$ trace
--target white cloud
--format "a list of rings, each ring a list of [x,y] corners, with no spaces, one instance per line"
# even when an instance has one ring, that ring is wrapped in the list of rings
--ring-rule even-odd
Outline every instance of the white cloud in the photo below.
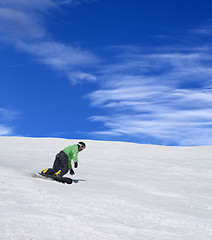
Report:
[[[12,128],[6,127],[2,125],[0,125],[0,136],[6,136],[11,135],[13,131],[12,132]]]
[[[98,78],[94,75],[89,73],[81,72],[83,71],[78,71],[76,72],[72,72],[67,74],[68,78],[70,79],[72,83],[77,84],[75,83],[86,81],[91,82],[95,82],[97,79]]]
[[[29,53],[36,57],[36,59],[54,68],[61,70],[68,70],[75,67],[80,66],[84,66],[84,65],[88,66],[98,61],[98,58],[94,55],[88,51],[78,48],[70,46],[65,45],[57,42],[51,41],[43,41],[39,42],[39,41],[31,43],[27,43],[22,41],[18,41],[20,42],[17,42],[17,46],[24,51]]]
[[[200,35],[212,35],[211,24],[205,24],[201,26],[198,26],[194,28],[189,31],[192,35],[194,34],[199,36]]]
[[[4,37],[8,40],[12,38],[17,39],[28,38],[26,39],[35,38],[39,38],[44,36],[45,35],[45,31],[38,22],[37,20],[28,14],[25,13],[14,9],[6,8],[0,8],[0,31],[4,33]]]
[[[210,86],[212,77],[211,64],[211,55],[204,52],[195,51],[191,53],[163,53],[147,54],[143,55],[139,53],[123,54],[124,58],[120,58],[116,69],[116,64],[109,65],[102,69],[106,76],[102,80],[102,85],[100,89],[89,94],[88,96],[93,106],[105,109],[107,115],[90,117],[90,121],[101,122],[106,126],[104,131],[94,132],[94,134],[107,135],[123,135],[133,137],[138,140],[149,138],[158,139],[160,143],[169,144],[182,144],[186,145],[211,144],[210,135],[212,127],[212,92]],[[109,68],[112,68],[112,74],[107,74]]]
[[[0,2],[0,6],[5,7],[15,8],[23,10],[28,10],[26,11],[32,10],[32,11],[36,10],[40,10],[42,11],[51,7],[56,7],[57,5],[60,1],[48,0],[40,0],[36,1],[32,0],[1,0]]]
[[[74,83],[84,81],[90,81],[95,79],[93,75],[82,70],[83,67],[87,67],[99,61],[95,55],[88,50],[84,50],[79,47],[75,47],[51,40],[46,26],[45,15],[52,8],[56,9],[65,4],[74,4],[83,2],[81,1],[65,1],[41,0],[37,1],[27,0],[9,0],[0,2],[0,31],[2,34],[1,40],[11,44],[21,51],[31,54],[34,59],[55,69],[60,71],[65,75]]]
[[[9,126],[7,125],[13,123],[13,121],[20,115],[17,111],[11,110],[4,108],[0,108],[0,135],[3,136],[12,135],[13,133],[14,128],[13,126]]]
[[[19,114],[20,116],[20,113],[16,111],[7,109],[5,108],[0,108],[0,120],[6,121],[8,122],[13,121]]]

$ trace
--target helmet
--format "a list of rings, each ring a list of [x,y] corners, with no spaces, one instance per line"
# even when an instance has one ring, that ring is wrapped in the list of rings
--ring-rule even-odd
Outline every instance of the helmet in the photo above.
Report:
[[[86,144],[83,142],[78,142],[78,146],[81,147],[83,147],[85,149],[86,148]]]

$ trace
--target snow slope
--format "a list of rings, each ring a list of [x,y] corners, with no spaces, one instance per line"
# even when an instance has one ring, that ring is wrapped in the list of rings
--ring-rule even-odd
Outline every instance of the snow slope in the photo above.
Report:
[[[212,240],[212,146],[192,147],[168,147],[115,142],[87,141],[87,149],[79,154],[79,166],[73,179],[86,180],[70,185],[63,184],[56,182],[32,177],[32,173],[51,166],[56,153],[66,146],[76,143],[76,140],[41,138],[32,138],[0,137],[0,223],[1,239],[8,240],[84,240],[88,239],[99,240]]]

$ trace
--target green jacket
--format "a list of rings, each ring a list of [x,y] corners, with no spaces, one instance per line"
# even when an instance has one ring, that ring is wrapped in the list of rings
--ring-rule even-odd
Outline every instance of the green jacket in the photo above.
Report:
[[[71,159],[72,160],[75,162],[78,162],[78,152],[79,154],[78,146],[79,145],[75,144],[71,146],[69,146],[67,147],[62,150],[63,151],[67,154],[68,158],[69,168],[69,170],[72,169]]]

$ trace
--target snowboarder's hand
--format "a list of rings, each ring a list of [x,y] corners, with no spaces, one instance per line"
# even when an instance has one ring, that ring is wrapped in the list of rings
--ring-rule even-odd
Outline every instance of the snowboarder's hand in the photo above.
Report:
[[[75,162],[74,164],[74,168],[77,168],[78,166],[78,162]]]
[[[75,173],[72,168],[70,171],[71,176],[72,175],[76,174]]]

